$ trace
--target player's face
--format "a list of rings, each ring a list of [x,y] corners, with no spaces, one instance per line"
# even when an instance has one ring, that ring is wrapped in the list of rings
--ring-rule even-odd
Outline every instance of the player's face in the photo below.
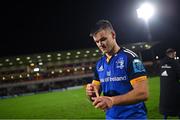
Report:
[[[116,41],[115,40],[115,33],[113,31],[109,30],[102,30],[98,32],[93,36],[93,38],[94,40],[99,49],[104,53],[110,53],[112,50],[114,46]]]

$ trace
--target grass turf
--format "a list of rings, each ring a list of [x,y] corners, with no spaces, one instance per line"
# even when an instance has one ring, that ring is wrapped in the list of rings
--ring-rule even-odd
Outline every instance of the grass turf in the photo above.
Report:
[[[0,119],[50,119],[81,119],[102,119],[106,118],[104,112],[94,108],[87,98],[85,94],[85,90],[82,88],[80,89],[63,91],[37,94],[29,96],[19,96],[14,98],[2,99],[0,101]],[[158,110],[159,98],[159,77],[149,78],[150,99],[146,102],[146,104],[148,111],[148,118],[153,119],[162,119],[162,115],[160,115]]]

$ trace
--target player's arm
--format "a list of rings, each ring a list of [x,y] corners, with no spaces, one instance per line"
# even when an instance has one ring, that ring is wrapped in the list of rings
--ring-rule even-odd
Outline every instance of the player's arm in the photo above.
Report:
[[[127,69],[129,79],[130,77],[130,82],[133,89],[127,93],[119,96],[113,97],[112,96],[112,100],[113,104],[117,105],[118,104],[122,105],[129,104],[137,103],[138,102],[147,100],[149,95],[148,84],[148,80],[146,75],[146,71],[142,62],[142,61],[137,58],[131,57],[129,57],[129,63]]]
[[[111,97],[112,103],[114,105],[120,105],[133,104],[138,102],[147,100],[149,95],[148,88],[148,81],[146,76],[143,76],[136,78],[132,80],[131,81],[131,82],[133,89],[127,93],[126,94],[117,96]]]
[[[93,104],[97,108],[103,109],[104,110],[108,108],[112,107],[112,105],[120,105],[133,104],[138,102],[147,100],[148,98],[149,93],[148,92],[148,82],[146,74],[144,67],[142,63],[139,59],[135,58],[137,59],[132,58],[129,63],[127,69],[128,77],[130,78],[130,82],[132,86],[132,90],[122,95],[110,97],[106,96],[102,96],[94,101]]]
[[[133,87],[133,89],[127,93],[122,95],[110,97],[106,96],[101,96],[94,101],[93,104],[96,107],[94,108],[99,108],[103,110],[105,110],[112,107],[114,105],[120,105],[133,104],[138,102],[147,100],[148,98],[149,93],[148,92],[148,83],[147,83],[148,81],[146,76],[143,76],[139,77],[133,80],[132,81],[131,83]]]

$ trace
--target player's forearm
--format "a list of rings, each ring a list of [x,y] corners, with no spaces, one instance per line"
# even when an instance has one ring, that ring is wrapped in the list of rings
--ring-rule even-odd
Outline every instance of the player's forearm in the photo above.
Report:
[[[123,105],[136,103],[138,102],[147,100],[149,95],[148,90],[148,88],[147,83],[142,83],[145,85],[139,86],[137,88],[137,86],[132,90],[129,92],[123,95],[122,95],[111,97],[111,99],[114,105]]]
[[[132,91],[128,93],[123,95],[111,97],[111,99],[113,103],[113,105],[120,105],[133,104],[138,102],[147,100],[148,98],[148,93],[146,92],[141,92],[137,93],[134,91]]]

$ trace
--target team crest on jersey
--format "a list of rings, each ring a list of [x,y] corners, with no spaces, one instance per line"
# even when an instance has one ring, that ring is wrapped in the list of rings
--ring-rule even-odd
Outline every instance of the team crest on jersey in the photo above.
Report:
[[[124,67],[124,62],[123,58],[121,58],[117,60],[116,63],[116,68],[118,68],[123,69]]]
[[[103,66],[101,65],[98,70],[100,72],[104,70]]]
[[[134,59],[133,62],[133,68],[135,73],[140,72],[145,72],[145,69],[142,63],[139,59]]]

